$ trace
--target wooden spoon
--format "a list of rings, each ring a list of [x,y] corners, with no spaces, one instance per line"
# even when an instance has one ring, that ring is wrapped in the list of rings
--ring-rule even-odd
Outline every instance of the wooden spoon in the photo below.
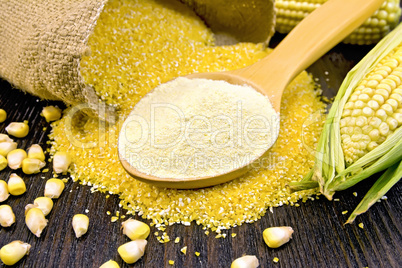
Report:
[[[298,74],[309,66],[358,27],[372,14],[380,7],[384,0],[329,0],[299,23],[267,57],[250,66],[234,71],[192,74],[186,77],[191,78],[200,78],[225,81],[232,84],[241,85],[247,84],[264,95],[268,96],[275,110],[279,113],[282,93],[286,87]],[[121,154],[121,148],[119,148],[119,158],[126,171],[136,179],[162,187],[186,189],[207,187],[229,181],[247,172],[250,165],[245,166],[217,176],[184,179],[170,178],[160,178],[140,172],[128,163]]]

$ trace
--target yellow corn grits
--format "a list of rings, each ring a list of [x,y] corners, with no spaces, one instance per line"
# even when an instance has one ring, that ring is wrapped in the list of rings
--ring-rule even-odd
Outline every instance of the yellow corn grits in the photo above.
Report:
[[[263,167],[256,167],[245,175],[228,183],[204,189],[189,190],[162,189],[138,181],[128,176],[119,163],[117,152],[117,139],[121,124],[140,98],[159,84],[178,76],[196,72],[222,71],[247,66],[266,56],[270,52],[260,44],[243,43],[231,46],[214,47],[213,35],[200,19],[185,8],[176,4],[153,0],[111,0],[105,7],[89,40],[91,55],[83,58],[81,62],[81,72],[86,82],[93,86],[103,100],[118,109],[119,118],[115,124],[103,126],[97,119],[80,116],[74,117],[71,125],[68,115],[53,124],[52,138],[52,151],[61,150],[69,151],[73,159],[72,178],[92,187],[93,191],[109,192],[120,196],[121,200],[120,204],[131,213],[138,213],[163,230],[166,225],[177,223],[188,225],[193,221],[215,231],[255,221],[265,214],[268,208],[289,204],[293,205],[300,199],[304,201],[311,197],[316,192],[308,191],[289,194],[286,188],[287,183],[301,179],[313,165],[313,156],[307,148],[313,148],[321,131],[321,122],[313,122],[307,126],[303,125],[312,113],[323,108],[311,77],[305,72],[301,73],[289,86],[284,93],[281,110],[281,128],[279,137]],[[169,241],[166,236],[161,241]]]

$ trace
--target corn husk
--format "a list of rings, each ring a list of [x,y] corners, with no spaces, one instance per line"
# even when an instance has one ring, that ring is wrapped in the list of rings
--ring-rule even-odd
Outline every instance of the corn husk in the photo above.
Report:
[[[319,141],[317,146],[315,164],[312,170],[299,182],[289,184],[291,190],[295,191],[309,189],[319,187],[321,193],[331,200],[336,191],[344,190],[352,186],[376,173],[386,170],[388,171],[375,183],[359,205],[349,218],[348,223],[352,222],[356,216],[366,211],[394,185],[402,177],[400,163],[402,159],[402,127],[400,127],[379,146],[359,159],[350,166],[346,166],[343,153],[341,146],[340,121],[343,110],[346,103],[354,89],[363,78],[368,73],[377,65],[379,61],[387,55],[395,48],[402,43],[402,22],[398,27],[379,42],[347,75],[340,87],[334,102],[329,112]]]

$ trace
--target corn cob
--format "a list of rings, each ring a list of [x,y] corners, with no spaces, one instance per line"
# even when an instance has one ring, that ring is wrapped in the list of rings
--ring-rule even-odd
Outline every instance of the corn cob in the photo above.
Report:
[[[373,44],[379,41],[391,30],[397,26],[401,13],[401,9],[399,5],[400,0],[386,0],[380,8],[358,28],[347,37],[343,42],[346,43],[362,45],[367,44]],[[280,33],[288,33],[304,18],[327,0],[275,0],[276,20],[276,31]]]
[[[402,75],[402,46],[401,44],[378,63],[374,68],[360,83],[354,90],[344,107],[340,122],[340,130],[342,143],[342,147],[346,163],[349,165],[377,147],[386,140],[388,136],[392,135],[394,131],[400,127],[402,123],[402,87],[401,83]]]
[[[349,218],[348,222],[352,222],[356,216],[364,212],[390,189],[402,176],[402,35],[402,22],[397,28],[383,39],[348,73],[339,90],[335,100],[328,114],[318,145],[314,167],[301,182],[290,183],[291,190],[299,190],[319,187],[321,192],[331,200],[334,193],[348,188],[376,173],[387,170],[372,187]]]

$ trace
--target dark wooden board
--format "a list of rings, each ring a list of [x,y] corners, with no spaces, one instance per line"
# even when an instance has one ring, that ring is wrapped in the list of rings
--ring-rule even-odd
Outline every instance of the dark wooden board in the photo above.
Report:
[[[17,221],[11,228],[0,228],[0,247],[14,240],[22,240],[32,245],[31,254],[18,263],[15,267],[98,267],[109,259],[114,259],[123,267],[173,267],[168,264],[169,259],[175,261],[174,267],[230,267],[231,262],[244,254],[256,255],[263,267],[402,267],[402,226],[400,216],[402,212],[401,182],[394,186],[387,194],[388,200],[376,204],[365,214],[358,217],[355,224],[343,225],[348,216],[341,213],[346,210],[351,212],[372,184],[375,178],[364,181],[351,189],[335,194],[339,201],[329,201],[322,197],[318,200],[301,203],[300,207],[286,206],[274,209],[273,213],[268,211],[264,217],[256,223],[243,225],[227,231],[228,237],[224,239],[216,239],[213,234],[206,236],[203,229],[194,223],[190,226],[176,225],[166,228],[170,238],[181,237],[180,243],[159,244],[154,235],[150,235],[145,256],[133,266],[125,265],[118,255],[116,247],[130,240],[120,233],[120,220],[112,224],[106,212],[119,210],[117,195],[106,199],[105,194],[97,193],[90,194],[90,188],[69,181],[63,194],[55,203],[54,209],[48,217],[50,223],[40,238],[35,237],[26,227],[24,221],[24,207],[38,196],[43,194],[45,180],[51,176],[51,172],[29,176],[17,171],[24,179],[27,185],[27,193],[19,197],[10,197],[5,203],[13,207]],[[43,130],[48,124],[39,114],[46,102],[12,88],[6,81],[0,81],[0,107],[8,111],[8,120],[0,125],[0,133],[5,133],[4,127],[11,121],[29,120],[31,130],[29,136],[23,139],[18,139],[18,147],[26,149],[33,143],[38,143],[46,147],[50,128]],[[365,47],[338,45],[308,69],[324,88],[324,94],[330,97],[334,95],[347,72],[372,47]],[[264,242],[261,234],[266,227],[288,225],[295,229],[292,241],[279,249],[269,249]],[[75,238],[71,225],[72,216],[77,213],[85,213],[85,209],[89,209],[90,227],[88,233],[80,239]],[[11,172],[8,168],[0,172],[0,178],[7,180]],[[188,247],[188,255],[183,255],[179,250],[184,246]],[[273,263],[273,257],[279,257],[279,263]],[[364,223],[364,230],[358,227],[358,223]],[[230,237],[231,232],[238,233],[235,238]],[[194,255],[195,250],[202,254],[198,257]],[[151,233],[157,230],[151,226]],[[352,194],[357,191],[357,198]]]

